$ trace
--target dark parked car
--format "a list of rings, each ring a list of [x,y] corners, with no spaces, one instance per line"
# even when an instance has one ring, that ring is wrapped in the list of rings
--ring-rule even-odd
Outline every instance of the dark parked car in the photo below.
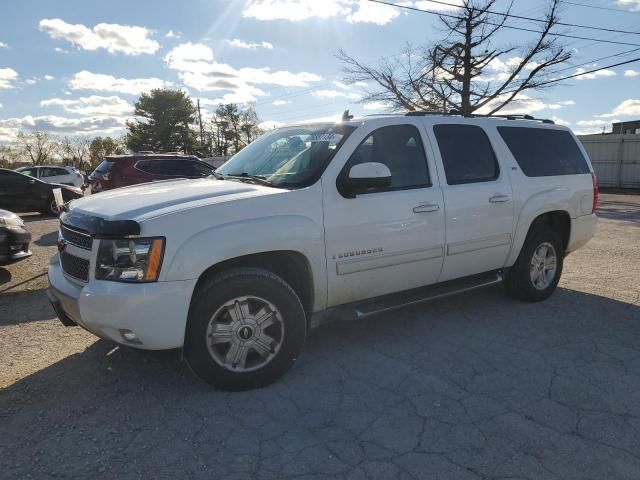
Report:
[[[198,178],[212,175],[215,168],[193,156],[170,154],[157,154],[140,153],[131,155],[105,157],[104,161],[99,165],[89,177],[89,184],[93,193],[120,187],[155,181],[179,178]]]
[[[53,190],[57,188],[61,189],[63,198],[65,202],[82,197],[83,193],[81,189],[65,185],[46,183],[38,179],[7,169],[0,169],[0,208],[4,208],[19,212],[38,211],[45,214],[57,215],[59,212],[53,196]]]
[[[12,212],[4,210],[0,210],[0,265],[4,265],[18,261],[28,257],[32,254],[28,247],[31,240],[31,234],[26,228],[22,219]]]

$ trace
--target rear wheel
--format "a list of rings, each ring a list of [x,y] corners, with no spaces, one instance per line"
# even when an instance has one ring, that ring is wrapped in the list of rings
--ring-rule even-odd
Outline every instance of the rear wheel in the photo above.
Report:
[[[527,301],[542,301],[549,297],[555,290],[560,279],[563,266],[564,250],[562,242],[557,234],[551,230],[545,229],[530,232],[515,264],[509,271],[505,280],[505,284],[508,291],[513,297]]]
[[[238,268],[215,276],[198,288],[191,306],[185,340],[185,356],[193,371],[201,378],[212,385],[225,390],[244,390],[266,386],[281,377],[292,365],[302,349],[306,338],[306,317],[301,302],[293,290],[284,280],[268,271],[252,268]]]

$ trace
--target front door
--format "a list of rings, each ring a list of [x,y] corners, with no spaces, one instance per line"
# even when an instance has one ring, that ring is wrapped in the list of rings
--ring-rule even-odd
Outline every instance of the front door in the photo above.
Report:
[[[338,165],[323,178],[325,235],[328,272],[328,305],[333,306],[434,283],[440,274],[444,250],[444,207],[433,160],[425,152],[426,139],[422,125],[413,118],[398,119],[398,124],[357,130],[349,140],[351,151],[340,157],[343,166]],[[340,193],[335,178],[339,168],[338,178],[347,174],[354,165],[367,162],[378,162],[387,165],[392,175],[391,187],[359,194],[354,198],[346,198]]]
[[[506,261],[511,247],[514,218],[513,194],[506,166],[500,164],[487,134],[481,126],[468,124],[442,123],[433,126],[433,134],[439,151],[440,169],[446,208],[446,252],[442,274],[439,280],[443,281],[502,268]]]

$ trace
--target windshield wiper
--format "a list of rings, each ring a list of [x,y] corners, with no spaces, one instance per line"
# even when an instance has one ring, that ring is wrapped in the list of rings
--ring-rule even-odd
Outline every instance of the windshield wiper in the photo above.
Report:
[[[221,174],[219,173],[214,170],[214,171],[211,172],[211,176],[219,180],[223,180],[226,178]]]
[[[225,178],[236,179],[242,181],[246,181],[251,182],[262,185],[267,186],[273,187],[275,185],[266,179],[266,177],[257,175],[251,175],[245,172],[235,174],[229,174],[225,176]]]

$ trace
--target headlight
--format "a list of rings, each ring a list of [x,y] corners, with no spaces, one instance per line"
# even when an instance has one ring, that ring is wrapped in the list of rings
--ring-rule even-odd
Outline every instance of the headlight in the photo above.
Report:
[[[95,278],[99,280],[106,280],[126,282],[152,282],[157,281],[161,266],[165,242],[164,238],[137,238],[133,239],[100,239],[97,256]]]
[[[11,216],[9,217],[4,217],[0,218],[0,226],[4,226],[10,229],[19,229],[25,227],[24,223],[20,217],[16,216]]]

